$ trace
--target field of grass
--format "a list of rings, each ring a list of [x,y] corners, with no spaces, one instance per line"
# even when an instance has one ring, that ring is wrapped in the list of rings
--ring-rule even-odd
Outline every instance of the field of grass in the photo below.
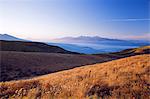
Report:
[[[97,56],[93,55],[89,55],[71,54],[51,53],[47,53],[31,52],[24,52],[6,51],[0,51],[1,60],[0,63],[1,70],[0,73],[1,74],[0,81],[6,81],[32,77],[42,75],[59,71],[72,68],[89,64],[91,64],[108,61],[113,59],[113,58]]]
[[[143,55],[139,55],[125,58],[111,61],[110,62],[100,63],[92,65],[88,65],[83,67],[80,67],[51,74],[33,78],[32,79],[15,81],[3,82],[0,83],[0,97],[3,99],[9,99],[7,98],[16,99],[69,99],[67,98],[76,99],[84,99],[82,98],[92,99],[92,98],[96,99],[99,97],[107,99],[111,98],[124,99],[149,99],[150,97],[150,81],[149,77],[150,73],[150,56],[149,54],[145,54]]]

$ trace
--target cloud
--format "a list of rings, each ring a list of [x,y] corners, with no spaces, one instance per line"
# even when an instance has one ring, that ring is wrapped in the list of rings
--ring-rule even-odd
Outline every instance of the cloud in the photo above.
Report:
[[[130,18],[126,19],[113,19],[109,21],[118,21],[125,22],[128,21],[126,22],[131,21],[150,21],[150,19],[142,18],[144,19],[140,18],[142,19],[138,18]]]

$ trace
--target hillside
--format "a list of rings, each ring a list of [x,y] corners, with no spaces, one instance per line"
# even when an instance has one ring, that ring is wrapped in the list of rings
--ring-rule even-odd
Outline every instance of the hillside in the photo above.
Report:
[[[27,52],[44,52],[53,53],[57,53],[72,54],[76,54],[78,53],[68,51],[64,49],[57,46],[48,45],[44,43],[36,42],[18,41],[8,41],[0,40],[0,51],[12,51]]]
[[[125,56],[129,56],[143,54],[150,54],[150,46],[141,46],[143,47],[129,49],[124,50],[119,52],[113,53],[111,54],[121,55],[125,57]]]
[[[81,66],[89,64],[93,64],[95,63],[108,61],[113,59],[114,58],[96,56],[94,55],[89,55],[71,54],[52,53],[28,52],[24,52],[6,51],[0,51],[1,59],[1,65],[0,63],[1,70],[0,75],[1,73],[0,81],[5,81],[17,79],[21,79],[26,77],[29,78],[35,76],[51,73],[58,71],[69,69],[79,66]]]
[[[108,56],[107,57],[117,58],[115,59],[122,58],[132,56],[144,54],[150,54],[150,46],[143,46],[141,47],[128,49],[117,52],[110,53],[100,54],[94,54],[100,56],[106,56],[104,57]]]
[[[89,55],[71,54],[52,53],[28,52],[24,52],[6,51],[0,51],[1,59],[1,63],[0,65],[1,69],[1,73],[0,71],[1,76],[0,81],[6,81],[32,77],[42,75],[59,71],[69,69],[71,69],[75,67],[82,66],[89,64],[99,63],[121,58],[131,56],[143,54],[149,54],[150,48],[150,46],[145,46],[143,47],[137,48],[124,50],[124,51],[113,53],[103,54]]]
[[[149,75],[150,71],[150,55],[136,55],[138,56],[134,56],[117,60],[112,61],[99,64],[90,65],[73,69],[55,73],[39,77],[26,80],[22,80],[6,82],[1,82],[0,85],[0,96],[4,98],[28,98],[43,98],[41,99],[57,98],[61,99],[66,98],[75,98],[82,99],[85,97],[92,98],[92,97],[96,99],[96,97],[107,98],[116,98],[122,98],[127,99],[131,98],[140,99],[148,99],[150,95],[150,91],[149,87],[150,83]]]

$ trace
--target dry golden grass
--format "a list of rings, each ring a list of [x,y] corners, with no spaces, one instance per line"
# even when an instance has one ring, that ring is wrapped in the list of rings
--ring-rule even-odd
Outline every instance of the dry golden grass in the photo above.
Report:
[[[121,57],[131,56],[135,55],[146,54],[150,54],[150,46],[143,46],[141,47],[128,49],[118,52],[111,53],[111,54],[118,55]]]
[[[142,46],[144,47],[136,48],[135,47],[134,52],[137,53],[145,53],[146,52],[150,54],[150,46]]]
[[[75,99],[92,98],[97,98],[99,97],[109,99],[107,98],[128,99],[149,99],[150,97],[150,81],[149,77],[150,73],[150,56],[149,54],[147,55],[140,55],[116,60],[99,64],[90,65],[60,72],[54,73],[47,75],[26,80],[22,80],[6,82],[1,82],[0,85],[0,95],[2,99],[8,98],[13,99],[41,99],[66,99],[71,98]]]

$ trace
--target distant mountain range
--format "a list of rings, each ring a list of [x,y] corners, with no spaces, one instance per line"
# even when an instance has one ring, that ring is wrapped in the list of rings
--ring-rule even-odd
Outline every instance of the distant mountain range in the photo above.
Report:
[[[82,43],[80,42],[84,43],[88,43],[86,42],[91,43],[96,42],[109,40],[114,41],[119,41],[121,40],[113,39],[104,38],[97,36],[92,36],[94,37],[86,36],[81,36],[77,37],[66,37],[62,38],[54,39],[54,41],[59,42],[66,42],[70,41],[72,43],[79,43],[77,42]]]
[[[26,41],[28,40],[21,39],[7,34],[0,34],[0,40],[4,40],[13,41]]]
[[[89,47],[85,45],[83,46],[75,44],[71,44],[59,43],[47,43],[47,44],[61,47],[69,51],[77,52],[80,53],[91,54],[100,53],[104,53],[108,51],[103,50],[99,49],[101,50],[97,49],[95,49],[91,47]]]
[[[140,46],[144,46],[150,44],[150,42],[146,41],[147,40],[143,41],[139,40],[140,41],[136,40],[124,40],[116,39],[104,38],[97,36],[89,37],[91,36],[81,36],[77,37],[66,37],[52,40],[55,42],[61,43],[59,42],[63,43],[78,44],[82,45],[83,44],[99,44],[110,45],[114,45],[118,44],[122,46],[130,46],[134,45],[135,47],[135,45]]]
[[[77,52],[79,53],[92,54],[101,53],[114,52],[119,51],[130,48],[135,48],[137,47],[150,45],[150,42],[145,40],[141,41],[143,40],[124,40],[114,39],[104,38],[96,36],[92,37],[86,36],[81,36],[77,37],[66,37],[58,39],[55,39],[50,42],[44,42],[50,45],[58,46],[69,51]],[[19,38],[6,34],[0,34],[0,40],[17,41],[28,41],[30,40],[26,40]]]
[[[85,53],[93,53],[91,54],[98,53],[113,52],[119,51],[130,48],[135,48],[137,47],[150,45],[150,42],[145,40],[124,40],[116,39],[104,38],[96,36],[92,37],[86,36],[81,36],[77,37],[66,37],[52,40],[54,41],[52,42],[57,42],[57,44],[60,43],[65,43],[75,45],[79,45],[77,46],[88,48],[92,48],[86,52],[85,50]]]

